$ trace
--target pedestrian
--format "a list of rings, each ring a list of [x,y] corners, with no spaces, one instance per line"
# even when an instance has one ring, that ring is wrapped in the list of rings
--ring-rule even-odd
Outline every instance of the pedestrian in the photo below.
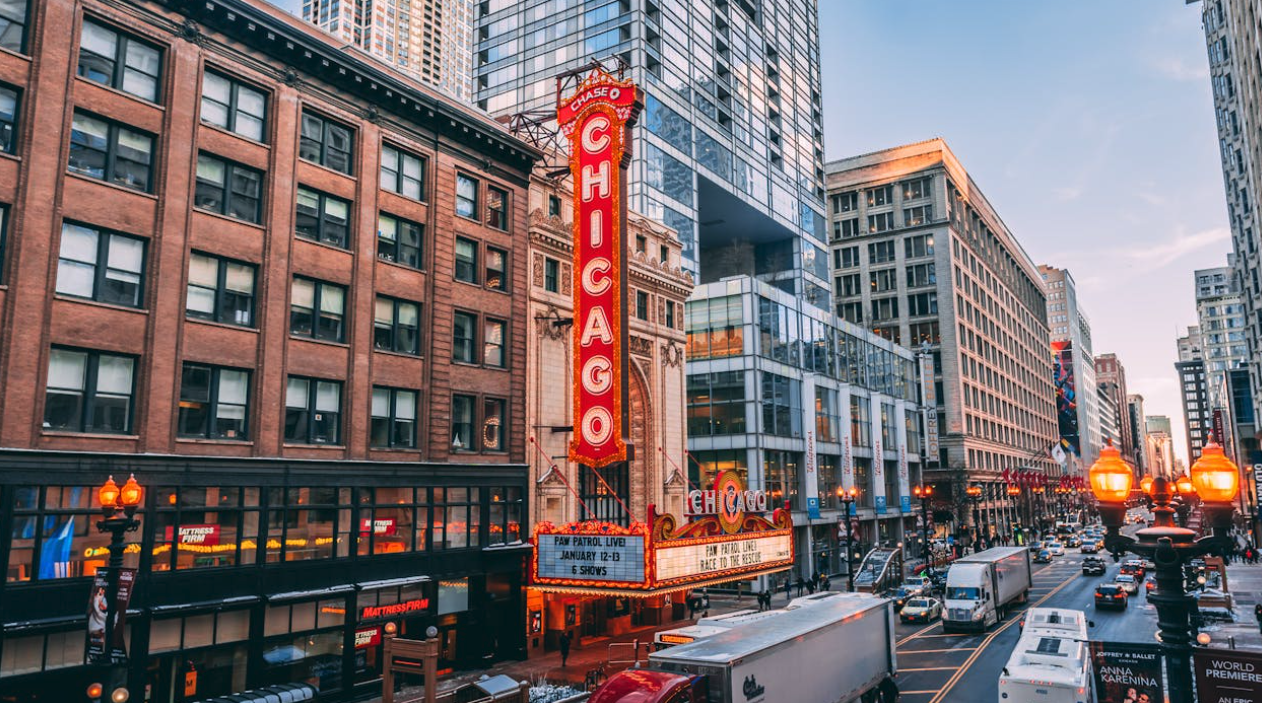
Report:
[[[816,588],[816,583],[814,579],[807,582],[807,588],[808,594],[814,595]]]
[[[886,677],[878,686],[878,693],[882,703],[897,703],[900,696],[900,692],[894,680],[890,677]]]
[[[561,665],[563,668],[566,666],[571,646],[571,636],[568,630],[562,632],[559,638],[559,644],[561,655]]]
[[[702,617],[708,617],[708,611],[710,604],[709,598],[707,593],[703,590],[701,598]]]
[[[797,580],[796,586],[797,590],[797,596],[802,598],[805,587],[805,581],[800,575]]]
[[[829,576],[825,575],[823,578],[822,589],[826,592],[830,591],[831,587],[831,581]]]
[[[689,619],[694,619],[696,610],[698,609],[699,603],[699,598],[695,592],[689,594],[687,601],[689,609]]]
[[[792,581],[791,577],[786,577],[784,584],[784,589],[786,597],[786,602],[792,599]]]
[[[1262,634],[1262,603],[1256,604],[1254,609],[1255,617],[1258,623],[1260,634]]]

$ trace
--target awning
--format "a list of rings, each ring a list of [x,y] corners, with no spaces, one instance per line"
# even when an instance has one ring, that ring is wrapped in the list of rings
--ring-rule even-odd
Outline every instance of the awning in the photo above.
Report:
[[[327,588],[307,591],[297,591],[272,594],[267,595],[266,598],[269,603],[276,603],[300,600],[311,598],[315,598],[344,595],[354,591],[356,586],[347,584]]]
[[[356,590],[363,591],[375,590],[385,588],[397,587],[432,581],[431,577],[427,575],[416,576],[357,583],[354,587]]]

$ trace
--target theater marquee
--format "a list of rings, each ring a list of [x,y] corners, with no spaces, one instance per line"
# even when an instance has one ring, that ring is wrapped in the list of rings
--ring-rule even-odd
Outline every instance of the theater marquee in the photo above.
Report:
[[[677,525],[674,515],[657,515],[650,505],[650,523],[635,523],[627,527],[596,521],[577,522],[559,526],[544,522],[536,526],[530,584],[541,591],[601,595],[648,596],[776,572],[789,568],[794,560],[791,516],[787,507],[775,508],[767,517],[768,499],[763,491],[747,491],[736,471],[721,472],[710,490],[693,490],[687,500],[687,522]]]
[[[574,322],[573,326],[574,432],[568,451],[570,460],[596,468],[627,460],[626,431],[626,341],[627,307],[624,290],[627,273],[624,235],[626,227],[626,170],[630,154],[630,128],[634,123],[643,104],[638,88],[632,82],[619,80],[599,68],[582,81],[573,95],[559,99],[557,123],[568,140],[570,169],[574,182]]]

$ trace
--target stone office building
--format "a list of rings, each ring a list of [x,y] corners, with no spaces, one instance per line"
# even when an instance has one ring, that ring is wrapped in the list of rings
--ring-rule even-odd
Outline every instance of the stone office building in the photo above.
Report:
[[[18,1],[4,4],[0,50],[0,123],[0,531],[0,700],[79,700],[93,674],[83,665],[86,596],[108,539],[95,530],[95,485],[133,473],[148,490],[125,560],[139,571],[128,623],[128,683],[134,700],[195,700],[274,683],[308,682],[332,700],[379,686],[381,628],[388,619],[413,638],[433,624],[440,630],[443,669],[525,656],[522,588],[528,491],[525,405],[528,184],[538,153],[489,120],[385,68],[343,52],[329,38],[269,4],[247,0],[116,2],[105,0]],[[198,672],[195,691],[185,693],[185,673]]]

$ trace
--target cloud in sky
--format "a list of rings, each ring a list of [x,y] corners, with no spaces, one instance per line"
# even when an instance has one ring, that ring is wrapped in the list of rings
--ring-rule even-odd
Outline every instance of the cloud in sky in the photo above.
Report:
[[[1184,259],[1191,254],[1199,252],[1205,249],[1222,250],[1229,249],[1222,244],[1230,242],[1230,229],[1226,227],[1217,227],[1191,233],[1179,231],[1172,237],[1164,241],[1143,246],[1130,246],[1114,249],[1114,255],[1130,262],[1138,268],[1140,273],[1156,271]]]
[[[1180,57],[1170,56],[1165,56],[1153,59],[1149,63],[1159,76],[1174,81],[1208,81],[1209,77],[1208,64],[1204,61],[1194,64]]]

